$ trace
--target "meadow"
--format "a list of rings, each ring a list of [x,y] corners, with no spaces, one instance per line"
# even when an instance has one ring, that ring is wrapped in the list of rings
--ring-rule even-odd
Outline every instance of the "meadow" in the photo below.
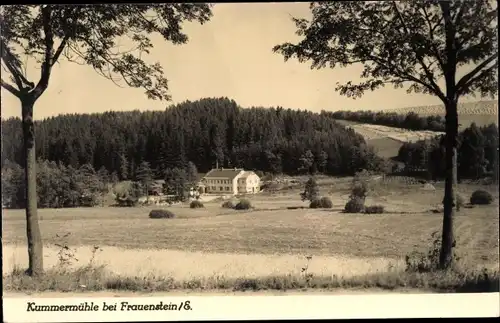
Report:
[[[324,177],[319,179],[321,193],[333,200],[333,209],[307,209],[308,203],[300,201],[299,187],[287,187],[275,193],[262,193],[248,197],[255,208],[245,211],[239,211],[221,208],[221,202],[206,202],[204,209],[190,209],[186,204],[167,207],[178,216],[174,219],[148,219],[148,213],[153,207],[122,208],[108,207],[64,209],[43,209],[39,211],[41,229],[45,246],[45,267],[57,266],[59,249],[55,244],[69,245],[78,260],[72,264],[75,268],[91,261],[96,265],[105,265],[107,270],[121,277],[168,277],[186,287],[187,282],[212,282],[210,286],[220,288],[220,280],[261,279],[268,277],[287,277],[300,279],[306,266],[307,273],[319,279],[327,277],[331,283],[334,277],[348,285],[370,275],[386,275],[388,271],[402,273],[404,269],[404,257],[413,251],[426,251],[429,247],[432,233],[441,229],[442,213],[434,213],[442,198],[443,183],[435,183],[436,191],[424,189],[422,184],[409,184],[394,180],[383,180],[367,199],[367,204],[383,204],[387,212],[374,215],[341,213],[349,194],[350,178],[332,178]],[[493,187],[489,187],[496,199],[493,205],[464,208],[456,216],[456,234],[462,263],[468,268],[498,268],[498,193]],[[22,210],[3,210],[3,277],[27,264],[24,214]],[[480,185],[464,184],[459,188],[466,197]],[[95,254],[91,252],[95,244],[103,250]],[[69,233],[63,242],[57,237]]]
[[[391,127],[379,125],[368,124],[345,120],[336,120],[336,122],[352,129],[358,134],[362,135],[368,145],[374,148],[378,155],[384,158],[391,158],[397,156],[400,148],[405,142],[414,142],[420,140],[432,138],[443,133],[428,131],[416,131],[400,128]]]

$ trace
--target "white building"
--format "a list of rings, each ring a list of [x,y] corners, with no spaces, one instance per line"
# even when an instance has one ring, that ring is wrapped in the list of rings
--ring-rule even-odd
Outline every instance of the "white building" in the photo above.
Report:
[[[260,190],[260,177],[252,171],[245,171],[242,175],[237,178],[237,192],[240,194],[249,194],[258,193]]]
[[[206,174],[201,181],[202,185],[201,190],[203,193],[214,194],[234,194],[232,195],[241,194],[252,194],[260,191],[260,178],[252,171],[246,171],[238,168],[228,169],[221,168],[219,169],[213,169]]]

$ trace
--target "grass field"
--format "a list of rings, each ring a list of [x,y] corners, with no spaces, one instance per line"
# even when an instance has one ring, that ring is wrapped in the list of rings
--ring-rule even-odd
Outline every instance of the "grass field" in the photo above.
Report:
[[[367,124],[345,120],[336,120],[338,123],[351,128],[356,132],[364,137],[368,145],[372,146],[378,153],[382,157],[389,158],[397,156],[399,149],[404,142],[415,141],[433,137],[441,133],[426,131],[413,131],[405,129],[377,125]],[[498,101],[479,101],[459,104],[458,111],[459,125],[459,129],[463,130],[468,127],[474,122],[479,126],[484,126],[498,122]],[[432,106],[423,106],[402,108],[389,110],[385,110],[385,112],[394,112],[402,114],[406,114],[413,111],[421,116],[439,115],[444,117],[445,113],[444,106],[438,105]]]
[[[103,264],[114,273],[129,277],[164,276],[180,281],[218,277],[230,279],[291,275],[300,276],[301,268],[307,263],[306,256],[312,255],[308,271],[318,277],[355,277],[386,272],[390,266],[395,270],[403,270],[404,256],[415,250],[425,250],[429,245],[432,232],[440,230],[443,215],[430,212],[442,200],[442,184],[436,184],[437,191],[421,190],[421,184],[411,186],[389,181],[381,183],[366,204],[383,204],[388,213],[379,215],[358,215],[341,213],[347,199],[349,179],[322,178],[320,182],[322,194],[330,196],[334,205],[331,210],[305,209],[286,209],[295,206],[308,206],[299,199],[299,189],[286,190],[274,195],[260,194],[250,198],[256,209],[248,211],[227,210],[220,207],[220,202],[207,202],[204,209],[193,210],[184,205],[168,207],[179,217],[175,219],[163,220],[148,219],[149,208],[111,208],[44,209],[39,211],[41,228],[45,245],[45,267],[56,265],[58,249],[53,244],[63,242],[55,236],[71,233],[65,242],[76,249],[77,265],[85,265],[91,259],[91,247],[96,244],[102,248],[96,259],[96,264]],[[456,231],[461,254],[468,267],[498,268],[498,192],[494,205],[461,210],[456,217]],[[3,272],[6,276],[13,268],[27,266],[27,255],[25,245],[25,220],[22,210],[3,210]],[[462,185],[460,190],[467,197],[476,186]]]
[[[352,129],[363,137],[368,145],[374,148],[378,155],[385,158],[391,158],[397,156],[400,148],[405,142],[413,142],[424,139],[432,138],[440,134],[439,132],[425,131],[413,131],[405,129],[378,125],[366,124],[344,120],[335,120],[339,123]]]
[[[403,144],[403,142],[391,138],[385,137],[387,138],[379,138],[375,139],[367,140],[367,144],[375,149],[378,156],[385,158],[392,158],[399,155],[399,150]]]

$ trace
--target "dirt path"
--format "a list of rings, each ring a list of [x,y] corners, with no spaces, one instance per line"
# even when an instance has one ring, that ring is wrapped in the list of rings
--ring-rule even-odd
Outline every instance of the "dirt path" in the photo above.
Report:
[[[166,292],[158,292],[146,293],[119,291],[80,292],[75,293],[55,292],[46,292],[30,293],[3,291],[3,297],[12,298],[32,297],[43,298],[79,297],[140,297],[144,296],[151,297],[174,296],[263,296],[274,296],[297,295],[335,295],[376,294],[415,294],[430,293],[430,292],[416,289],[394,290],[394,291],[378,289],[345,289],[325,290],[316,289],[312,290],[301,290],[279,291],[259,291],[237,292],[221,290],[207,291],[178,290]]]

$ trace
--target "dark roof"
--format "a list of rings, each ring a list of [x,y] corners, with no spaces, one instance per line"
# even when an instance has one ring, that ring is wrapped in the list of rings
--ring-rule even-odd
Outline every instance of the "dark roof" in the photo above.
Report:
[[[212,169],[212,170],[208,172],[205,176],[205,178],[215,177],[220,178],[227,178],[231,180],[232,180],[239,174],[244,170],[242,169]]]

